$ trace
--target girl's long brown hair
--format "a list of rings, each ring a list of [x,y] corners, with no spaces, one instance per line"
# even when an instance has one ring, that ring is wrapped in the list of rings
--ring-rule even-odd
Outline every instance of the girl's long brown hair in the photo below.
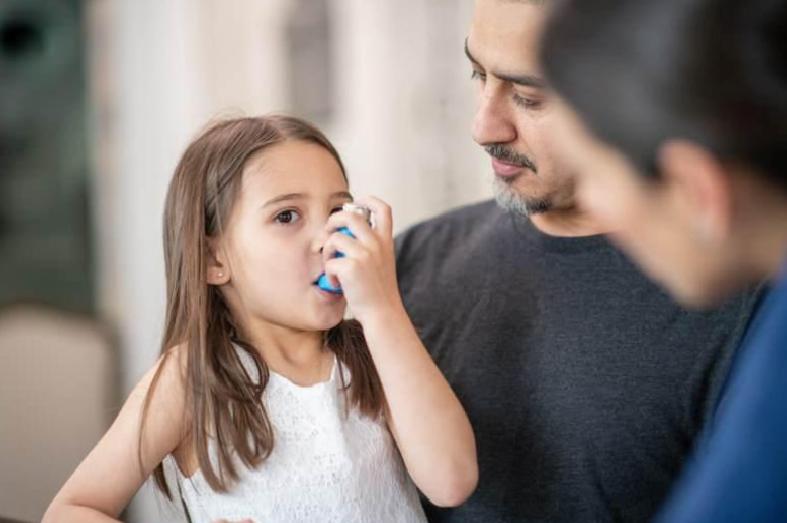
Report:
[[[167,296],[166,317],[161,349],[162,359],[145,399],[142,417],[143,428],[152,396],[166,359],[173,356],[172,347],[180,346],[186,351],[184,381],[188,441],[196,453],[201,473],[214,491],[225,491],[239,478],[233,455],[249,468],[259,466],[272,452],[275,436],[261,398],[269,377],[267,366],[253,346],[244,340],[218,289],[207,282],[208,237],[220,235],[240,189],[243,167],[251,156],[269,147],[288,140],[305,141],[322,146],[334,156],[346,178],[344,167],[336,150],[323,134],[311,124],[293,117],[272,115],[226,120],[213,124],[188,146],[177,167],[169,186],[164,213],[164,246]],[[350,371],[351,381],[348,385],[339,373],[348,403],[370,417],[381,415],[383,401],[382,388],[359,322],[345,319],[326,333],[326,345]],[[249,353],[257,369],[257,376],[248,376],[232,344]],[[153,472],[157,486],[171,499],[161,462]],[[212,438],[215,442],[217,467],[211,460],[208,448]],[[140,429],[140,463],[143,437]]]

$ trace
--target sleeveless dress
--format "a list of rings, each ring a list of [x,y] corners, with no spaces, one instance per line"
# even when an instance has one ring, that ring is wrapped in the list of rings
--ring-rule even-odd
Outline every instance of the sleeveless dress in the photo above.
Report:
[[[273,371],[262,397],[274,431],[274,446],[271,455],[255,469],[249,469],[237,461],[240,478],[226,493],[213,492],[199,470],[188,478],[183,476],[173,456],[166,456],[164,465],[176,479],[175,497],[179,493],[189,521],[207,523],[222,519],[230,521],[250,519],[257,523],[310,523],[314,522],[359,523],[422,523],[426,521],[415,486],[409,477],[394,441],[383,419],[374,420],[364,416],[353,407],[347,414],[337,367],[342,364],[335,359],[329,380],[304,388]],[[257,373],[250,358],[243,350],[237,350],[251,376]],[[346,383],[350,378],[348,368],[341,366]],[[215,447],[209,446],[209,453],[215,464]]]

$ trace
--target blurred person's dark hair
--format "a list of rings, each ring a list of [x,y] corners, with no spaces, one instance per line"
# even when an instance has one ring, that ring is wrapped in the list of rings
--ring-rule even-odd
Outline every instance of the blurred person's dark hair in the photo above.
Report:
[[[787,3],[782,0],[660,0],[609,0],[587,1],[555,0],[542,43],[542,62],[549,81],[599,138],[621,149],[647,175],[658,176],[655,159],[660,143],[669,138],[689,139],[709,149],[723,162],[746,165],[787,191],[787,13]]]

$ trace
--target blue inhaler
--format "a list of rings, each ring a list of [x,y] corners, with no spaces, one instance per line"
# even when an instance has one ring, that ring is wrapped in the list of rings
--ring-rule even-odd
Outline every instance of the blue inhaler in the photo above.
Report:
[[[352,203],[345,203],[342,207],[343,212],[344,211],[354,212],[363,215],[367,222],[371,223],[371,212],[368,208]],[[325,273],[321,274],[316,283],[321,290],[336,294],[343,294],[341,287],[333,287],[330,283]],[[337,230],[339,232],[353,238],[356,238],[347,227],[342,227]],[[343,253],[337,251],[335,257],[344,257]]]

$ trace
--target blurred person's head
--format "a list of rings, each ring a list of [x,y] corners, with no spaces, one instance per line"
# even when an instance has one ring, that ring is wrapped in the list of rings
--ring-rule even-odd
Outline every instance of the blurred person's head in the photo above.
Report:
[[[555,123],[552,100],[545,86],[538,60],[538,42],[547,13],[547,3],[543,0],[476,0],[470,32],[466,42],[466,54],[472,66],[472,76],[477,85],[478,104],[473,129],[473,138],[491,155],[496,199],[500,205],[510,210],[534,216],[551,211],[573,208],[574,202],[574,178],[555,152],[555,146],[548,131]]]
[[[558,124],[554,128],[564,157],[578,173],[579,199],[648,273],[688,304],[704,304],[715,301],[747,284],[775,275],[787,252],[787,17],[787,5],[781,0],[661,0],[652,3],[635,0],[610,0],[595,2],[557,0],[542,41],[542,63],[551,85],[567,103],[558,102]]]

